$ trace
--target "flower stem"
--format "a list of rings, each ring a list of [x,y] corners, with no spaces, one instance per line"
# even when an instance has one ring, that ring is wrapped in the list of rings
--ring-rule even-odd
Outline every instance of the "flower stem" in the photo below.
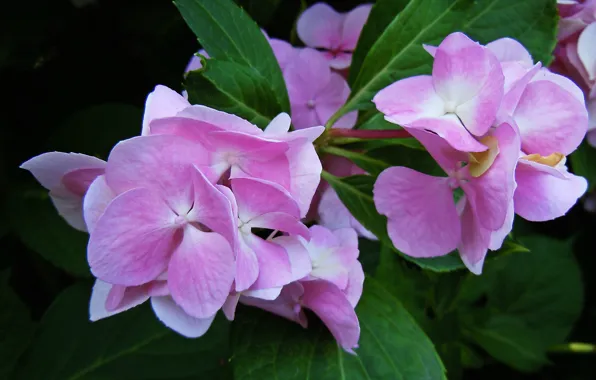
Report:
[[[394,130],[362,130],[340,129],[333,129],[329,131],[329,135],[333,138],[339,137],[344,138],[372,139],[387,139],[408,138],[412,136],[404,129]]]

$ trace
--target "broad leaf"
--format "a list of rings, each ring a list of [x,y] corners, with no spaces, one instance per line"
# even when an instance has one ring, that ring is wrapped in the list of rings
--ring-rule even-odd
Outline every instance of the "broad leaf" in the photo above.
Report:
[[[570,157],[573,171],[577,175],[585,177],[589,184],[589,191],[593,190],[596,186],[596,165],[593,164],[596,162],[596,149],[584,141],[576,151],[572,153]]]
[[[203,47],[211,57],[221,60],[230,61],[250,69],[251,76],[259,77],[256,81],[266,81],[272,97],[278,100],[281,106],[278,112],[289,111],[289,102],[284,80],[276,59],[268,42],[256,23],[239,7],[231,0],[175,0],[175,4]]]
[[[370,174],[375,176],[381,173],[382,171],[391,166],[390,164],[381,160],[368,156],[368,155],[349,150],[339,148],[330,146],[324,149],[325,152],[333,155],[343,157],[348,159],[365,171]]]
[[[10,287],[8,282],[10,273],[9,269],[0,273],[0,303],[2,306],[0,309],[0,358],[0,379],[8,378],[21,354],[25,351],[30,342],[35,330],[35,326],[26,307]]]
[[[397,299],[372,278],[366,278],[364,288],[364,293],[356,309],[361,327],[361,336],[356,355],[347,354],[339,347],[325,328],[310,317],[310,327],[305,331],[298,325],[267,313],[254,310],[243,310],[239,313],[233,326],[233,363],[235,379],[244,380],[277,378],[282,379],[352,380],[369,379],[426,379],[430,380],[445,379],[444,369],[432,343]]]
[[[73,275],[84,277],[90,276],[89,266],[86,257],[86,251],[88,235],[71,227],[56,211],[45,189],[41,188],[34,190],[26,190],[16,191],[10,194],[6,206],[10,221],[10,228],[28,248],[38,253],[53,264]]]
[[[197,339],[188,339],[178,335],[161,324],[152,312],[148,303],[118,315],[96,322],[88,321],[89,285],[78,284],[64,291],[54,302],[43,317],[39,331],[20,364],[16,379],[31,380],[72,380],[79,379],[108,380],[181,379],[202,378],[209,379],[226,378],[228,324],[217,318],[206,335]]]
[[[186,79],[185,86],[191,103],[204,105],[239,116],[263,128],[280,112],[280,107],[269,87],[269,82],[259,75],[255,76],[252,70],[236,63],[212,59],[204,60],[204,68],[189,73]]]

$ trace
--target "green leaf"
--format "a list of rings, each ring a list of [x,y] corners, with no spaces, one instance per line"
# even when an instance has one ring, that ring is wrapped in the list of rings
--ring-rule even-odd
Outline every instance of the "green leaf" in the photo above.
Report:
[[[432,343],[397,299],[372,278],[366,278],[364,288],[364,293],[356,309],[361,328],[361,335],[357,355],[346,354],[335,342],[326,329],[310,317],[310,327],[305,331],[298,325],[261,311],[242,309],[237,317],[233,326],[233,363],[235,379],[239,380],[266,379],[274,378],[283,379],[351,380],[370,379],[445,379],[444,369]]]
[[[204,64],[203,69],[191,72],[186,76],[185,87],[189,96],[189,101],[193,104],[199,104],[209,106],[241,117],[263,128],[282,110],[269,87],[269,83],[265,79],[248,68],[233,62],[222,61],[215,59],[203,60]]]
[[[280,4],[282,0],[235,0],[235,2],[243,8],[252,18],[258,25],[262,26],[266,26],[270,21],[274,15]]]
[[[432,59],[428,53],[424,51],[422,44],[438,45],[449,34],[456,31],[464,31],[473,39],[486,43],[498,38],[505,37],[516,38],[527,45],[534,57],[548,63],[556,41],[555,37],[557,24],[556,3],[550,0],[531,0],[520,2],[505,0],[411,0],[403,10],[396,15],[370,49],[363,62],[361,68],[352,81],[352,91],[348,102],[327,122],[332,125],[339,117],[352,110],[373,108],[371,100],[377,92],[397,80],[415,75],[431,73]],[[382,16],[380,24],[386,23],[386,16]],[[368,23],[375,23],[371,18]]]
[[[391,166],[391,165],[381,160],[376,159],[364,154],[352,151],[331,146],[324,148],[324,152],[337,156],[343,157],[348,159],[371,175],[377,175],[387,168]]]
[[[268,83],[272,98],[278,99],[280,106],[279,112],[284,111],[289,112],[289,102],[284,80],[276,59],[268,42],[256,23],[239,7],[231,0],[175,0],[175,3],[186,22],[210,56],[216,59],[233,62],[250,69],[252,76],[259,77],[257,81],[261,83]]]
[[[120,141],[140,134],[143,114],[139,108],[126,104],[108,103],[93,106],[80,110],[64,121],[53,133],[48,140],[46,145],[46,149],[67,152],[79,152],[103,158],[107,157],[113,146]]]
[[[15,191],[9,195],[6,206],[10,221],[12,230],[28,248],[38,253],[53,264],[73,275],[83,277],[90,277],[90,272],[86,257],[86,250],[88,237],[86,233],[79,231],[68,225],[55,209],[47,193],[43,188],[38,190],[27,190]]]
[[[361,33],[355,50],[352,59],[350,67],[349,83],[352,84],[356,79],[365,58],[371,48],[397,14],[403,10],[410,0],[377,0],[373,6],[366,23]]]
[[[89,322],[88,317],[90,290],[88,285],[78,284],[64,291],[54,302],[43,317],[39,331],[32,344],[20,363],[17,379],[30,380],[73,380],[78,379],[109,380],[180,379],[203,378],[207,379],[226,378],[227,368],[228,323],[217,318],[206,335],[198,339],[188,339],[176,334],[161,324],[152,312],[148,303],[98,322]]]
[[[0,310],[0,356],[2,359],[0,362],[0,378],[7,378],[14,368],[17,361],[21,355],[26,349],[30,342],[35,330],[35,325],[31,318],[26,306],[21,301],[11,288],[8,282],[9,280],[10,270],[0,271],[0,303],[2,306]]]
[[[589,191],[592,191],[596,186],[596,165],[593,164],[596,162],[596,149],[590,145],[584,139],[584,141],[577,150],[570,155],[572,167],[574,173],[587,179],[589,186]]]
[[[489,312],[489,317],[483,323],[473,324],[470,328],[474,340],[497,359],[515,368],[522,370],[532,370],[544,363],[541,359],[549,347],[563,342],[571,330],[582,309],[583,292],[580,271],[572,253],[570,241],[565,242],[543,236],[522,238],[522,242],[531,251],[514,255],[503,256],[487,264],[483,275],[479,277],[468,277],[462,288],[462,298],[471,303],[483,296],[487,297],[487,303],[481,312]]]

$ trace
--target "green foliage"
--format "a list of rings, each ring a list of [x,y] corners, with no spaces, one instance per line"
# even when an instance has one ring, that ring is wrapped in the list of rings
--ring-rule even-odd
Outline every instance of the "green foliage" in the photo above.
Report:
[[[235,379],[247,380],[268,378],[291,379],[348,379],[352,380],[369,379],[445,379],[443,366],[431,342],[399,301],[380,284],[372,278],[366,278],[365,283],[365,291],[356,309],[360,321],[361,331],[360,347],[356,351],[358,356],[345,353],[337,344],[326,329],[311,318],[309,330],[304,330],[298,325],[267,313],[253,310],[241,310],[233,327],[233,363]]]
[[[596,188],[596,167],[593,162],[596,162],[596,149],[584,141],[576,151],[571,154],[570,158],[574,173],[586,178],[588,182],[590,191]]]
[[[153,314],[148,304],[136,307],[124,313],[96,322],[88,321],[88,309],[90,290],[88,285],[78,284],[64,291],[55,301],[43,317],[38,333],[35,337],[29,350],[25,353],[15,379],[32,380],[64,380],[87,379],[100,380],[189,379],[195,378],[216,379],[226,379],[228,353],[227,348],[228,323],[217,318],[208,333],[200,339],[187,339],[176,334],[161,324]]]

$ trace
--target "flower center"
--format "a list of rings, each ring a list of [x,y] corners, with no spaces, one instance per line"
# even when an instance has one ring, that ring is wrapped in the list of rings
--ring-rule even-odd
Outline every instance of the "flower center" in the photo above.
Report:
[[[447,113],[455,113],[456,111],[457,106],[455,102],[451,101],[449,101],[444,103],[444,112]]]
[[[180,227],[188,223],[188,221],[186,217],[186,215],[177,215],[174,220],[174,223],[175,225]]]
[[[468,153],[469,159],[468,165],[470,174],[474,177],[479,177],[487,171],[491,167],[495,160],[499,152],[498,141],[495,137],[491,136],[486,136],[479,141],[489,148],[485,151],[481,152],[474,152]]]
[[[565,155],[561,153],[556,152],[546,156],[542,156],[539,154],[532,154],[521,157],[526,160],[531,161],[542,164],[552,167],[556,167],[559,163],[563,162],[564,163],[566,159]]]
[[[314,109],[315,107],[315,101],[313,99],[309,99],[311,100],[308,100],[306,104],[308,109]]]

